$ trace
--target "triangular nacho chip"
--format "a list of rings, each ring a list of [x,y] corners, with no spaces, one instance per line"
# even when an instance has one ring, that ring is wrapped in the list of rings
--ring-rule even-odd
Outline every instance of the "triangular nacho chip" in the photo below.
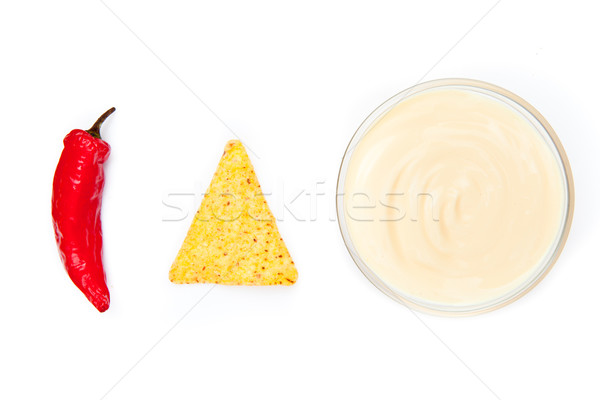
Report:
[[[230,285],[292,285],[297,279],[297,271],[283,240],[279,233],[248,156],[241,142],[236,139],[227,143],[222,157],[205,196],[170,271],[169,278],[173,283],[214,283]]]

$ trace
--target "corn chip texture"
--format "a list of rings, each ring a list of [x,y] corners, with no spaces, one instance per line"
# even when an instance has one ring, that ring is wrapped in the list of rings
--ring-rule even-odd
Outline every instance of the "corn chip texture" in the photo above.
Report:
[[[175,283],[214,283],[228,285],[291,285],[296,282],[298,274],[287,248],[278,231],[275,220],[269,208],[249,158],[241,142],[236,139],[228,142],[206,194],[196,214],[185,239],[169,273],[169,279]]]

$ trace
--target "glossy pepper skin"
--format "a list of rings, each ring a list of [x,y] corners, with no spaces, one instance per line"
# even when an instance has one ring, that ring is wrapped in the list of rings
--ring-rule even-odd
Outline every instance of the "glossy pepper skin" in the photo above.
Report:
[[[103,165],[110,153],[110,145],[100,138],[99,130],[102,123],[115,109],[111,108],[98,119],[92,128],[86,131],[78,129],[72,131],[63,139],[64,147],[55,172],[52,197],[52,217],[55,235],[61,259],[69,276],[74,283],[101,313],[109,308],[110,300],[102,260],[101,202],[104,185],[104,172]]]

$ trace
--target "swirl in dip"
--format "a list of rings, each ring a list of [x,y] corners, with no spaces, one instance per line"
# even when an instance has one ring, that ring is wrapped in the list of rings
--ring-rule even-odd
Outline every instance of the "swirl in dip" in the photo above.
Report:
[[[358,255],[373,273],[393,291],[410,300],[421,304],[475,307],[479,304],[487,304],[517,291],[537,276],[546,264],[560,237],[566,213],[567,190],[559,155],[548,138],[542,136],[531,121],[511,105],[483,92],[457,87],[437,87],[407,96],[393,106],[371,125],[351,153],[344,182],[343,206],[348,233]]]

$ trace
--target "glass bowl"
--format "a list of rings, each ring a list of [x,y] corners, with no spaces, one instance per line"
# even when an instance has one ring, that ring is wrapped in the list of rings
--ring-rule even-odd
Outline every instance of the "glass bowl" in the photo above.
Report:
[[[572,174],[566,154],[554,130],[539,112],[524,100],[507,90],[485,82],[468,79],[441,79],[418,84],[397,94],[380,105],[365,119],[351,139],[342,160],[337,183],[336,207],[339,226],[344,242],[352,258],[362,273],[380,290],[393,299],[415,310],[437,315],[458,316],[472,315],[490,311],[506,305],[523,296],[545,277],[557,260],[565,244],[571,224],[574,210],[574,191]],[[416,94],[439,88],[450,88],[478,92],[492,97],[509,106],[529,121],[548,145],[553,153],[561,174],[564,194],[564,208],[559,230],[556,234],[556,238],[550,249],[539,265],[532,269],[533,273],[522,284],[498,297],[482,303],[466,304],[457,304],[433,302],[409,295],[387,283],[364,261],[352,240],[348,227],[344,203],[346,197],[344,193],[349,163],[358,144],[374,125],[396,105]]]

